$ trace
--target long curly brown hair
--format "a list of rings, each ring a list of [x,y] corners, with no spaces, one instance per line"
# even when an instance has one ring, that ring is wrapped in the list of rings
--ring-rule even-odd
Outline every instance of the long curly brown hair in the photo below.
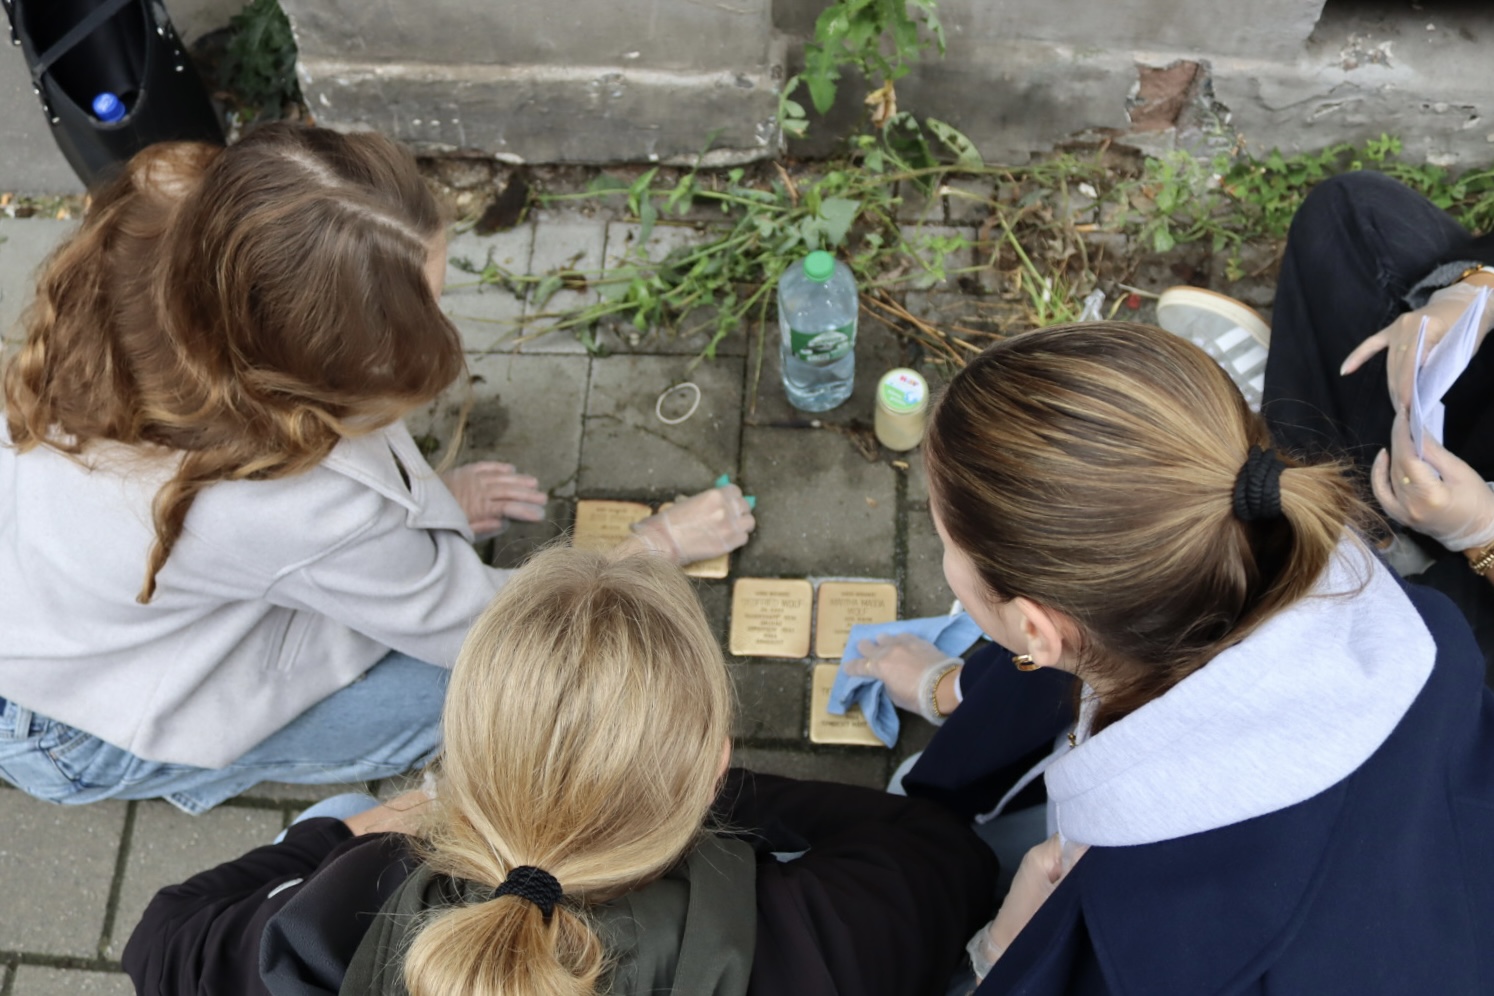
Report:
[[[459,333],[441,311],[424,271],[443,219],[409,152],[385,137],[271,124],[226,149],[190,143],[161,144],[138,154],[118,177],[95,193],[81,229],[44,264],[25,323],[26,339],[3,373],[11,442],[22,452],[41,445],[79,456],[95,441],[111,440],[178,461],[176,473],[159,491],[153,505],[155,536],[138,600],[147,603],[197,494],[218,481],[286,477],[315,467],[343,437],[376,430],[437,395],[465,369]]]

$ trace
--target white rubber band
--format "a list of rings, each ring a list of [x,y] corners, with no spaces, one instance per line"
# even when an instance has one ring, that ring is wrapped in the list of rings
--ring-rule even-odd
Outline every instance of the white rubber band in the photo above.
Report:
[[[688,381],[671,386],[661,393],[656,400],[655,413],[657,418],[663,423],[669,425],[679,424],[689,419],[696,411],[700,404],[702,395],[699,386],[693,382]],[[674,418],[667,418],[662,411],[662,407],[665,400],[676,393],[683,390],[690,390],[694,392],[694,398],[687,411],[683,414]]]

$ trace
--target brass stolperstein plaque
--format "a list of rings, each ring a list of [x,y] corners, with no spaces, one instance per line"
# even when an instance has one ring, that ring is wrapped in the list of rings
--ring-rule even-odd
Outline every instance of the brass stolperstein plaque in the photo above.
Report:
[[[895,584],[884,582],[853,582],[825,581],[820,584],[818,590],[814,653],[816,657],[840,661],[846,649],[846,644],[852,625],[891,622],[897,618],[897,590]]]
[[[810,725],[810,739],[813,743],[885,747],[871,729],[859,705],[853,705],[843,717],[829,713],[827,707],[831,690],[838,668],[838,664],[821,663],[814,665],[813,674]]]
[[[652,509],[646,504],[632,502],[599,500],[582,500],[577,502],[572,544],[574,548],[604,552],[611,549],[631,535],[630,525],[652,515]]]
[[[733,591],[729,646],[730,653],[736,656],[766,657],[795,659],[807,656],[810,648],[812,585],[805,579],[742,578],[736,581]]]
[[[653,514],[652,508],[646,504],[633,502],[585,499],[577,502],[572,544],[575,548],[603,552],[613,548],[631,535],[630,525]],[[718,579],[727,577],[729,572],[729,553],[685,566],[684,573],[697,578]],[[671,503],[665,503],[660,510],[667,509]]]

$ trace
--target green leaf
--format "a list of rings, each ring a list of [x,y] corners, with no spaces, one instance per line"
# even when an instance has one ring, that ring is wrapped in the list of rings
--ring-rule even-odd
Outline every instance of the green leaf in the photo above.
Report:
[[[1161,253],[1169,252],[1176,244],[1176,240],[1165,222],[1153,232],[1153,247],[1156,252]]]
[[[640,221],[640,228],[635,245],[640,247],[648,240],[657,221],[658,213],[651,197],[645,197],[640,206],[638,213]]]
[[[564,277],[559,273],[552,272],[544,276],[536,287],[532,307],[537,310],[543,310],[555,293],[561,289],[564,283]]]
[[[807,81],[812,103],[817,111],[822,114],[827,113],[834,104],[837,91],[837,86],[835,81],[838,77],[838,73],[827,74],[810,76]]]
[[[820,214],[826,223],[823,230],[828,245],[835,246],[842,244],[861,207],[861,201],[842,198],[828,198],[820,205]]]
[[[952,126],[935,118],[927,118],[924,123],[930,132],[951,152],[956,156],[956,167],[976,172],[984,166],[983,158],[970,139]]]

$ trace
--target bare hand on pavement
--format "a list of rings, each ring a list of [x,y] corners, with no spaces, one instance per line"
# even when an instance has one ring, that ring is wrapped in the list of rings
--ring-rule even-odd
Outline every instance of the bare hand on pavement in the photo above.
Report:
[[[519,473],[508,463],[487,461],[468,464],[442,474],[441,478],[463,509],[474,533],[480,539],[490,537],[502,531],[508,520],[535,522],[544,521],[547,494],[539,490],[537,478]]]

